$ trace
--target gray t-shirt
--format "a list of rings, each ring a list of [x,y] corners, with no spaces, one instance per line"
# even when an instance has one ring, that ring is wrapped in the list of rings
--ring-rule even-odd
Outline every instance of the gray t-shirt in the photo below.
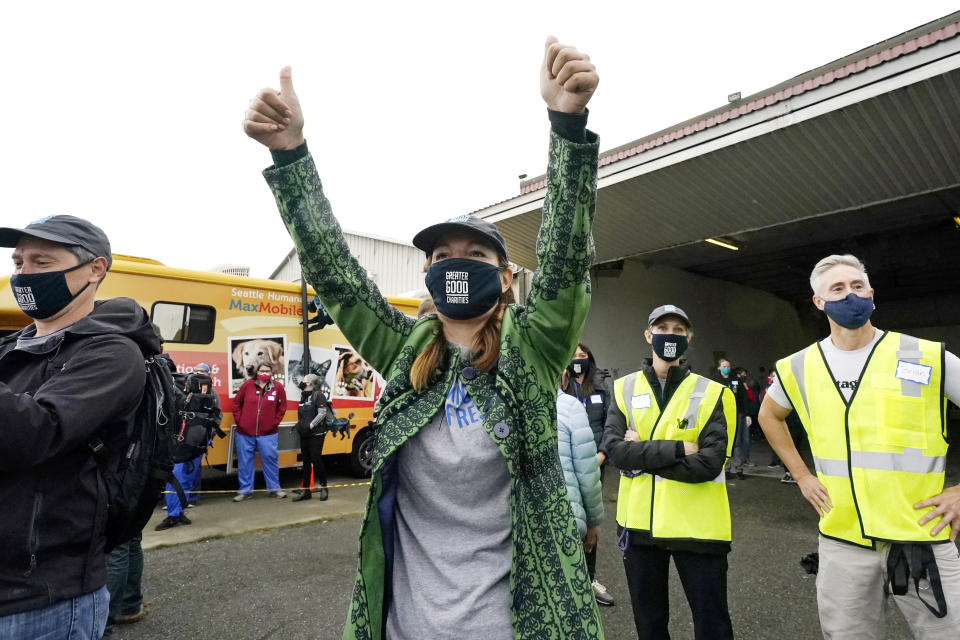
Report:
[[[877,329],[870,343],[859,349],[847,351],[836,347],[829,336],[820,343],[826,362],[844,398],[849,401],[852,396],[870,353],[884,333]],[[960,405],[960,358],[947,351],[945,358],[945,370],[943,374],[944,388],[944,395],[954,403]],[[770,385],[766,393],[775,402],[783,408],[792,408],[778,378]]]
[[[396,501],[396,528],[391,599],[385,632],[387,640],[507,640],[513,638],[510,610],[509,577],[512,559],[512,527],[509,509],[511,480],[504,457],[482,425],[482,418],[460,379],[449,390],[444,409],[398,450],[398,478]]]

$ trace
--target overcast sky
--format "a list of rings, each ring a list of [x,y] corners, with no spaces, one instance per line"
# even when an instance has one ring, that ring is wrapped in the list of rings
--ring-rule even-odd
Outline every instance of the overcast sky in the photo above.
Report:
[[[612,148],[725,104],[727,95],[738,90],[745,96],[955,11],[957,1],[813,0],[804,3],[744,2],[695,2],[675,3],[583,1],[385,2],[26,2],[5,4],[0,30],[2,149],[0,153],[0,224],[19,227],[40,216],[67,212],[90,219],[107,230],[115,252],[151,257],[172,266],[205,269],[221,263],[248,264],[254,276],[267,277],[292,247],[260,172],[269,162],[268,152],[242,134],[240,123],[249,98],[262,86],[276,86],[279,67],[290,63],[305,115],[305,132],[336,213],[344,228],[409,241],[419,228],[518,195],[520,173],[539,175],[545,168],[548,123],[537,80],[544,38],[550,33],[590,54],[602,78],[591,107],[590,128],[600,134],[602,150]],[[4,258],[0,274],[13,270]]]

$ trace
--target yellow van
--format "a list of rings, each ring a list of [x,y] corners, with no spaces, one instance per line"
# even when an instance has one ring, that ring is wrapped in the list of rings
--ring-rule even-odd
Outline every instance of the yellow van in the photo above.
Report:
[[[288,401],[287,412],[280,426],[278,447],[280,467],[298,466],[300,451],[295,426],[303,372],[300,363],[304,355],[302,297],[300,284],[168,267],[154,260],[115,254],[112,268],[98,290],[98,298],[129,297],[139,302],[147,311],[164,341],[164,351],[172,358],[179,372],[189,373],[201,362],[208,364],[223,411],[222,429],[230,436],[215,440],[208,452],[208,464],[228,472],[235,468],[233,398],[239,385],[254,372],[261,361],[269,361],[275,372],[275,383],[284,385]],[[327,434],[323,455],[347,455],[352,473],[362,477],[370,472],[372,410],[383,388],[383,378],[355,353],[335,325],[309,333],[311,371],[325,379],[332,394],[332,405],[340,418],[353,414],[349,434]],[[10,288],[9,275],[0,277],[0,335],[8,334],[29,324],[32,320],[20,311]],[[419,299],[389,298],[390,303],[405,314],[416,315]],[[308,298],[316,294],[308,287]]]

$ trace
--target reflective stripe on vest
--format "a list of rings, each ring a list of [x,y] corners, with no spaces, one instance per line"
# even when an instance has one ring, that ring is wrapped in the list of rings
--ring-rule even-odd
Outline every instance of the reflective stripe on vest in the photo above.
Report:
[[[706,482],[686,483],[639,471],[623,471],[621,476],[617,510],[617,523],[628,529],[647,531],[655,538],[729,541],[731,537],[730,513],[723,470],[717,476]],[[662,411],[654,400],[655,396],[644,374],[634,373],[614,382],[614,396],[618,407],[625,415],[628,428],[637,432],[640,441],[667,440],[697,442],[702,429],[707,425],[718,400],[722,399],[724,414],[727,423],[728,449],[732,444],[736,421],[735,399],[729,389],[695,374],[689,374],[680,384]]]
[[[835,507],[819,521],[822,534],[870,547],[874,540],[930,542],[949,538],[946,529],[932,539],[929,533],[939,518],[922,527],[917,523],[926,511],[913,509],[914,504],[942,492],[947,446],[942,436],[944,424],[942,376],[943,345],[910,336],[888,332],[875,344],[849,402],[843,398],[817,344],[776,363],[780,380],[809,436],[817,476],[826,488]]]

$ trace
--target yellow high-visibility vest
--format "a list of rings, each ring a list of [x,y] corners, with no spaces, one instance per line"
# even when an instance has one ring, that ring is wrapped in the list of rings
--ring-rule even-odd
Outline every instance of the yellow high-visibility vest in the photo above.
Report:
[[[929,536],[938,519],[921,526],[917,523],[926,511],[913,509],[914,504],[938,494],[943,490],[947,449],[942,374],[945,345],[887,331],[876,344],[868,359],[849,402],[844,399],[817,343],[777,362],[777,373],[782,386],[808,434],[818,478],[826,488],[834,507],[820,520],[819,529],[822,535],[872,548],[876,540],[902,542],[926,542],[948,540],[949,526],[935,537]]]
[[[650,473],[621,471],[616,522],[627,529],[648,531],[654,539],[691,539],[709,541],[731,541],[731,522],[724,470],[711,481],[693,483],[670,480]],[[727,457],[731,456],[736,426],[736,404],[732,392],[724,386],[692,373],[686,376],[663,409],[658,406],[657,399],[644,375],[638,371],[614,382],[616,404],[627,419],[628,427],[636,431],[640,440],[669,440],[697,442],[702,429],[706,426],[718,400],[722,398],[727,431]]]

